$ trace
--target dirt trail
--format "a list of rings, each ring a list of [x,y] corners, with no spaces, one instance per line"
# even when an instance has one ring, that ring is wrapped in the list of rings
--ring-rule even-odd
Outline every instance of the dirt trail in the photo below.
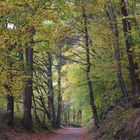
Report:
[[[74,128],[68,127],[64,129],[62,129],[58,131],[57,132],[55,136],[49,139],[50,140],[89,140],[88,135],[87,137],[86,130],[83,128]]]
[[[9,135],[9,139],[7,140],[90,140],[88,136],[87,137],[86,129],[82,128],[66,127],[64,128],[59,130],[53,133],[44,132],[35,134],[21,133],[10,132]]]

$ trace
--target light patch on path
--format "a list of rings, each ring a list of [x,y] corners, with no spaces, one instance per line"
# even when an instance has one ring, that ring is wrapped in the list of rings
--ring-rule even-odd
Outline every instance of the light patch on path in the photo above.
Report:
[[[78,128],[69,127],[62,129],[56,132],[56,136],[55,134],[54,137],[53,137],[48,140],[89,140],[88,136],[87,135],[86,130],[83,128]]]

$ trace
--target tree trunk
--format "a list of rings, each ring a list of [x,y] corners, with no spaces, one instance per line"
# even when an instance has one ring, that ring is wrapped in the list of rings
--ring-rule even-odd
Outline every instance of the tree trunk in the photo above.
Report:
[[[92,110],[94,120],[94,124],[98,129],[99,125],[99,121],[98,118],[97,111],[94,101],[94,97],[93,92],[92,83],[90,75],[90,70],[91,66],[90,59],[90,54],[89,41],[89,37],[87,25],[87,16],[85,10],[85,8],[83,8],[83,12],[84,26],[84,36],[85,40],[86,54],[86,64],[87,62],[86,67],[86,76],[88,84],[88,91],[90,99],[90,103]]]
[[[69,125],[71,123],[70,120],[70,105],[71,104],[67,105],[67,124]]]
[[[32,88],[33,84],[32,80],[33,76],[33,48],[31,47],[27,48],[26,49],[26,68],[28,77],[26,83],[24,98],[24,128],[28,130],[31,130],[32,128],[32,116],[31,112],[32,104],[32,98],[33,90]]]
[[[57,118],[57,127],[59,128],[61,125],[61,115],[62,111],[61,113],[62,107],[62,101],[61,88],[61,62],[59,62],[58,67],[58,105]],[[61,59],[61,58],[60,57],[60,59]]]
[[[124,34],[126,46],[126,49],[129,63],[130,77],[131,77],[132,89],[134,98],[135,100],[135,97],[140,95],[140,91],[139,87],[138,80],[135,69],[135,62],[133,57],[134,49],[133,51],[132,41],[131,30],[131,26],[129,20],[127,19],[128,15],[127,4],[125,0],[121,0],[121,10],[122,14],[124,17],[122,20]]]
[[[76,118],[76,113],[75,108],[74,106],[73,113],[73,121],[75,124]]]
[[[13,120],[14,122],[14,97],[11,95],[7,95],[7,120],[8,126],[13,127],[14,123]]]
[[[5,83],[4,86],[7,92],[7,122],[8,126],[13,127],[14,125],[14,97],[12,93],[12,86],[11,85],[13,81],[13,76],[11,72],[11,70],[9,70],[9,72],[7,73],[7,79],[10,79],[10,83]],[[10,66],[11,69],[12,67],[13,62],[9,56],[7,58],[8,62],[7,60],[9,66]],[[8,73],[9,73],[11,75],[8,75]],[[10,49],[9,51],[11,51]]]
[[[56,126],[55,119],[55,115],[54,100],[54,94],[53,87],[52,72],[52,57],[50,52],[48,52],[48,58],[47,67],[48,73],[47,71],[48,75],[48,95],[49,93],[48,98],[48,110],[50,115],[49,115],[51,120],[50,121],[53,127],[55,128]]]
[[[36,32],[34,26],[32,26],[28,28],[28,32],[30,33],[30,42],[28,42],[28,46],[29,45],[26,49],[26,70],[28,78],[27,78],[25,90],[24,97],[24,120],[23,118],[24,124],[24,128],[27,130],[32,130],[32,112],[31,114],[32,108],[32,103],[33,87],[33,48],[34,42],[33,38]]]
[[[116,16],[112,13],[114,13],[112,5],[107,4],[109,5],[106,6],[106,10],[107,16],[110,21],[110,28],[112,31],[114,38],[114,51],[116,63],[117,69],[117,74],[118,80],[121,90],[122,94],[125,99],[125,102],[127,106],[128,104],[128,93],[123,79],[122,72],[122,67],[121,60],[120,51],[119,38],[118,29]]]

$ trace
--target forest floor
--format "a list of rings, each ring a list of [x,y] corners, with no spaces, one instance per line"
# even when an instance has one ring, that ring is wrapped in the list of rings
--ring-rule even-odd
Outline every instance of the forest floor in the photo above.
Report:
[[[20,133],[16,133],[14,130],[9,132],[8,133],[8,138],[6,139],[11,140],[90,140],[90,138],[88,136],[87,132],[85,128],[78,128],[70,127],[67,127],[60,129],[52,133],[44,132],[46,131],[42,132],[33,134],[31,134],[24,132]],[[0,137],[0,140],[4,140],[5,139],[1,139]]]

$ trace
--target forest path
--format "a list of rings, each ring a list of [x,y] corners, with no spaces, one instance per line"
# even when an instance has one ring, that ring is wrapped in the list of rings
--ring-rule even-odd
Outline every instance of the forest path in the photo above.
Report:
[[[52,138],[51,136],[49,140],[89,140],[89,139],[86,133],[86,129],[82,128],[67,127],[66,128],[58,130]]]
[[[85,128],[78,128],[70,127],[66,127],[61,129],[60,129],[52,133],[44,132],[34,134],[24,133],[12,133],[9,135],[9,139],[7,140],[90,140],[90,138],[88,136],[87,132]]]

